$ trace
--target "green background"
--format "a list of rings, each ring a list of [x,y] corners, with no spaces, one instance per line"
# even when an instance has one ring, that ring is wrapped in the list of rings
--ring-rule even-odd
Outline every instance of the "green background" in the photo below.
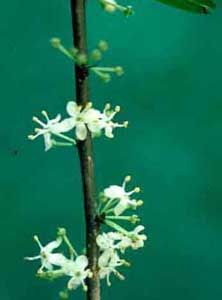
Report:
[[[121,105],[122,109],[118,120],[130,120],[129,130],[116,130],[115,139],[109,140],[104,138],[95,140],[96,169],[98,191],[111,184],[120,184],[124,176],[130,173],[133,177],[133,184],[141,186],[144,205],[140,212],[150,240],[144,249],[130,254],[131,268],[123,271],[127,278],[123,283],[112,277],[113,286],[103,290],[103,299],[198,300],[222,299],[221,275],[222,267],[222,187],[221,180],[222,158],[222,93],[221,89],[222,49],[221,29],[222,23],[221,7],[211,16],[200,16],[187,13],[150,1],[139,1],[135,3],[136,15],[126,19],[120,14],[109,15],[103,12],[95,1],[88,1],[88,36],[90,49],[95,47],[99,39],[107,39],[111,49],[104,56],[103,65],[122,65],[126,72],[124,77],[116,78],[109,84],[104,84],[92,75],[91,82],[91,99],[100,110],[107,101]],[[54,239],[56,229],[59,225],[67,227],[78,250],[83,246],[84,237],[83,209],[78,158],[76,152],[69,148],[55,150],[45,153],[41,139],[35,142],[27,141],[26,136],[33,131],[32,117],[45,108],[53,116],[59,112],[65,113],[65,102],[74,98],[72,66],[68,59],[50,47],[49,39],[54,36],[60,36],[66,45],[70,45],[72,40],[69,1],[53,0],[43,1],[14,0],[2,2],[0,16],[1,53],[0,60],[1,96],[0,159],[1,170],[0,181],[1,208],[0,213],[1,236],[0,271],[0,297],[4,300],[39,300],[58,299],[58,292],[66,282],[51,283],[35,279],[38,262],[28,263],[23,260],[24,256],[37,254],[38,248],[32,240],[33,234],[38,234],[44,243]],[[72,299],[86,299],[81,290],[72,294]]]

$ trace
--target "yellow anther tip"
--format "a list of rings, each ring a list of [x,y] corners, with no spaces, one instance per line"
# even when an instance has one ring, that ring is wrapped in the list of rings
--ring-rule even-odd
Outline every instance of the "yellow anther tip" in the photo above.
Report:
[[[131,176],[129,175],[125,177],[125,182],[129,182],[131,180]]]
[[[116,112],[119,112],[121,110],[120,106],[116,106],[115,109]]]
[[[134,190],[135,193],[139,193],[140,192],[140,188],[138,187],[137,186]]]
[[[56,48],[58,48],[61,44],[61,40],[58,38],[52,38],[50,41],[52,46]]]
[[[123,124],[125,128],[127,128],[129,124],[128,120],[127,122],[126,120]]]
[[[137,202],[137,206],[141,206],[145,203],[141,200],[138,200]]]

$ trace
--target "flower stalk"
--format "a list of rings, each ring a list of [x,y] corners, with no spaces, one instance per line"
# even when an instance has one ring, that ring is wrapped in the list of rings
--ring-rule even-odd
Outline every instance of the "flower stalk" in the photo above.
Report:
[[[92,141],[91,135],[88,130],[86,139],[83,141],[78,141],[77,145],[80,162],[84,196],[85,217],[86,225],[86,243],[87,255],[89,262],[89,267],[92,272],[93,276],[87,279],[87,287],[88,285],[87,296],[88,300],[100,300],[100,282],[98,270],[98,259],[99,253],[96,239],[99,233],[99,224],[97,220],[97,212],[96,191],[94,169],[94,163]],[[87,55],[86,21],[86,0],[71,0],[72,23],[74,47],[78,49],[82,54]],[[78,105],[86,106],[89,98],[88,74],[86,65],[79,65],[75,64],[75,84],[76,100]]]

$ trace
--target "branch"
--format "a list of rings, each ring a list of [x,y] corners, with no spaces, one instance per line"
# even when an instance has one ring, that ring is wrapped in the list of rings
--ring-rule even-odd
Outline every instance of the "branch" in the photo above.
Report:
[[[87,286],[88,284],[87,300],[100,300],[100,283],[98,271],[98,250],[96,242],[96,238],[99,232],[99,225],[96,219],[96,208],[97,210],[95,181],[93,156],[92,141],[89,131],[85,141],[79,141],[77,145],[79,154],[82,178],[84,198],[86,229],[86,234],[87,254],[89,261],[89,267],[93,273],[93,277],[88,279]],[[86,24],[86,17],[85,0],[71,0],[72,23],[74,44],[75,48],[79,49],[83,54],[87,54]],[[82,65],[82,66],[75,65],[75,76],[76,100],[79,105],[85,106],[88,101],[89,97],[88,75],[86,71],[86,66]]]

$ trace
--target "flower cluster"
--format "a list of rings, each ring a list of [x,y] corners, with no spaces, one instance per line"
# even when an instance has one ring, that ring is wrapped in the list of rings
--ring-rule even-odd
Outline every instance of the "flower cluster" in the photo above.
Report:
[[[50,40],[52,47],[58,50],[62,53],[67,57],[75,62],[76,64],[85,69],[87,74],[91,71],[97,76],[104,82],[109,82],[111,79],[111,75],[114,74],[117,76],[119,76],[123,75],[124,71],[122,67],[120,66],[109,67],[99,66],[96,64],[102,59],[103,55],[103,53],[107,51],[109,47],[107,42],[103,40],[100,40],[96,48],[92,50],[90,54],[88,55],[87,55],[76,48],[67,49],[62,43],[60,39],[55,37]],[[130,6],[126,8],[119,6],[124,11],[126,15],[128,10],[130,10]]]
[[[80,141],[84,141],[87,137],[87,132],[89,131],[93,137],[99,136],[104,132],[105,136],[109,138],[114,138],[113,129],[119,127],[127,127],[129,122],[118,123],[113,121],[114,116],[120,111],[120,106],[116,106],[113,110],[110,104],[106,104],[104,109],[101,113],[99,110],[92,108],[92,103],[88,102],[84,108],[73,101],[69,101],[67,104],[66,109],[69,116],[63,120],[61,120],[61,115],[57,115],[55,119],[49,119],[48,115],[46,111],[42,111],[42,115],[45,117],[46,121],[45,123],[36,117],[33,117],[33,121],[40,125],[43,128],[35,128],[35,135],[29,135],[28,137],[31,141],[42,135],[44,139],[45,147],[46,151],[50,149],[54,146],[71,146],[76,144],[76,139]],[[71,129],[75,129],[75,138],[63,134],[73,130]],[[64,142],[53,139],[58,138]]]
[[[107,285],[111,286],[110,275],[113,274],[123,281],[124,277],[118,270],[119,266],[130,266],[129,262],[121,258],[127,249],[131,249],[136,250],[144,246],[144,242],[147,238],[145,234],[141,233],[145,227],[141,225],[136,226],[133,230],[127,230],[123,227],[119,225],[116,221],[127,221],[134,224],[140,221],[139,217],[135,214],[129,215],[122,215],[126,210],[135,209],[143,204],[143,200],[137,200],[132,198],[134,194],[140,192],[140,188],[136,187],[128,192],[126,188],[127,183],[131,180],[131,176],[126,176],[121,186],[117,185],[112,185],[104,189],[99,197],[100,203],[98,209],[98,220],[103,223],[112,228],[112,231],[108,232],[101,231],[96,240],[100,253],[98,260],[99,275],[101,279],[106,279]],[[40,259],[41,265],[37,272],[38,276],[45,279],[54,279],[65,276],[71,277],[67,284],[67,290],[71,290],[75,289],[81,284],[85,292],[88,289],[84,279],[93,275],[88,266],[88,258],[84,255],[78,255],[71,243],[64,228],[59,228],[57,238],[55,241],[49,243],[45,246],[42,245],[38,237],[34,235],[34,239],[37,243],[40,249],[39,255],[32,257],[26,257],[27,260],[35,260]],[[61,252],[52,252],[63,244],[68,247],[70,257],[68,258]]]
[[[37,274],[39,277],[47,279],[54,279],[65,276],[71,277],[67,284],[68,290],[72,290],[77,288],[78,286],[82,285],[84,291],[87,291],[87,286],[85,282],[86,278],[92,276],[92,273],[88,267],[88,258],[84,255],[78,255],[72,246],[66,234],[65,228],[60,228],[58,232],[58,236],[56,240],[49,243],[45,246],[42,245],[38,237],[34,235],[34,239],[37,243],[39,245],[40,251],[39,255],[32,257],[26,257],[25,260],[35,260],[40,259],[41,263],[41,267],[38,269]],[[63,242],[67,245],[70,253],[70,258],[68,258],[61,253],[53,253],[54,250],[61,246]]]
[[[122,215],[126,210],[131,209],[135,210],[135,209],[143,204],[142,200],[131,199],[131,196],[135,193],[140,192],[139,186],[130,191],[126,191],[126,183],[131,180],[131,176],[126,176],[121,186],[113,185],[105,189],[100,196],[100,206],[99,213],[105,224],[116,230],[106,233],[104,232],[97,237],[97,244],[100,250],[100,255],[98,263],[100,275],[100,279],[106,278],[108,285],[111,285],[110,280],[110,276],[112,273],[120,279],[124,279],[124,276],[116,268],[120,266],[129,266],[130,264],[119,256],[124,253],[128,247],[129,248],[136,250],[144,246],[144,242],[147,238],[145,234],[141,234],[145,227],[141,225],[136,226],[131,232],[127,230],[114,221],[127,221],[133,224],[137,223],[140,220],[137,215],[130,215],[128,216]]]

